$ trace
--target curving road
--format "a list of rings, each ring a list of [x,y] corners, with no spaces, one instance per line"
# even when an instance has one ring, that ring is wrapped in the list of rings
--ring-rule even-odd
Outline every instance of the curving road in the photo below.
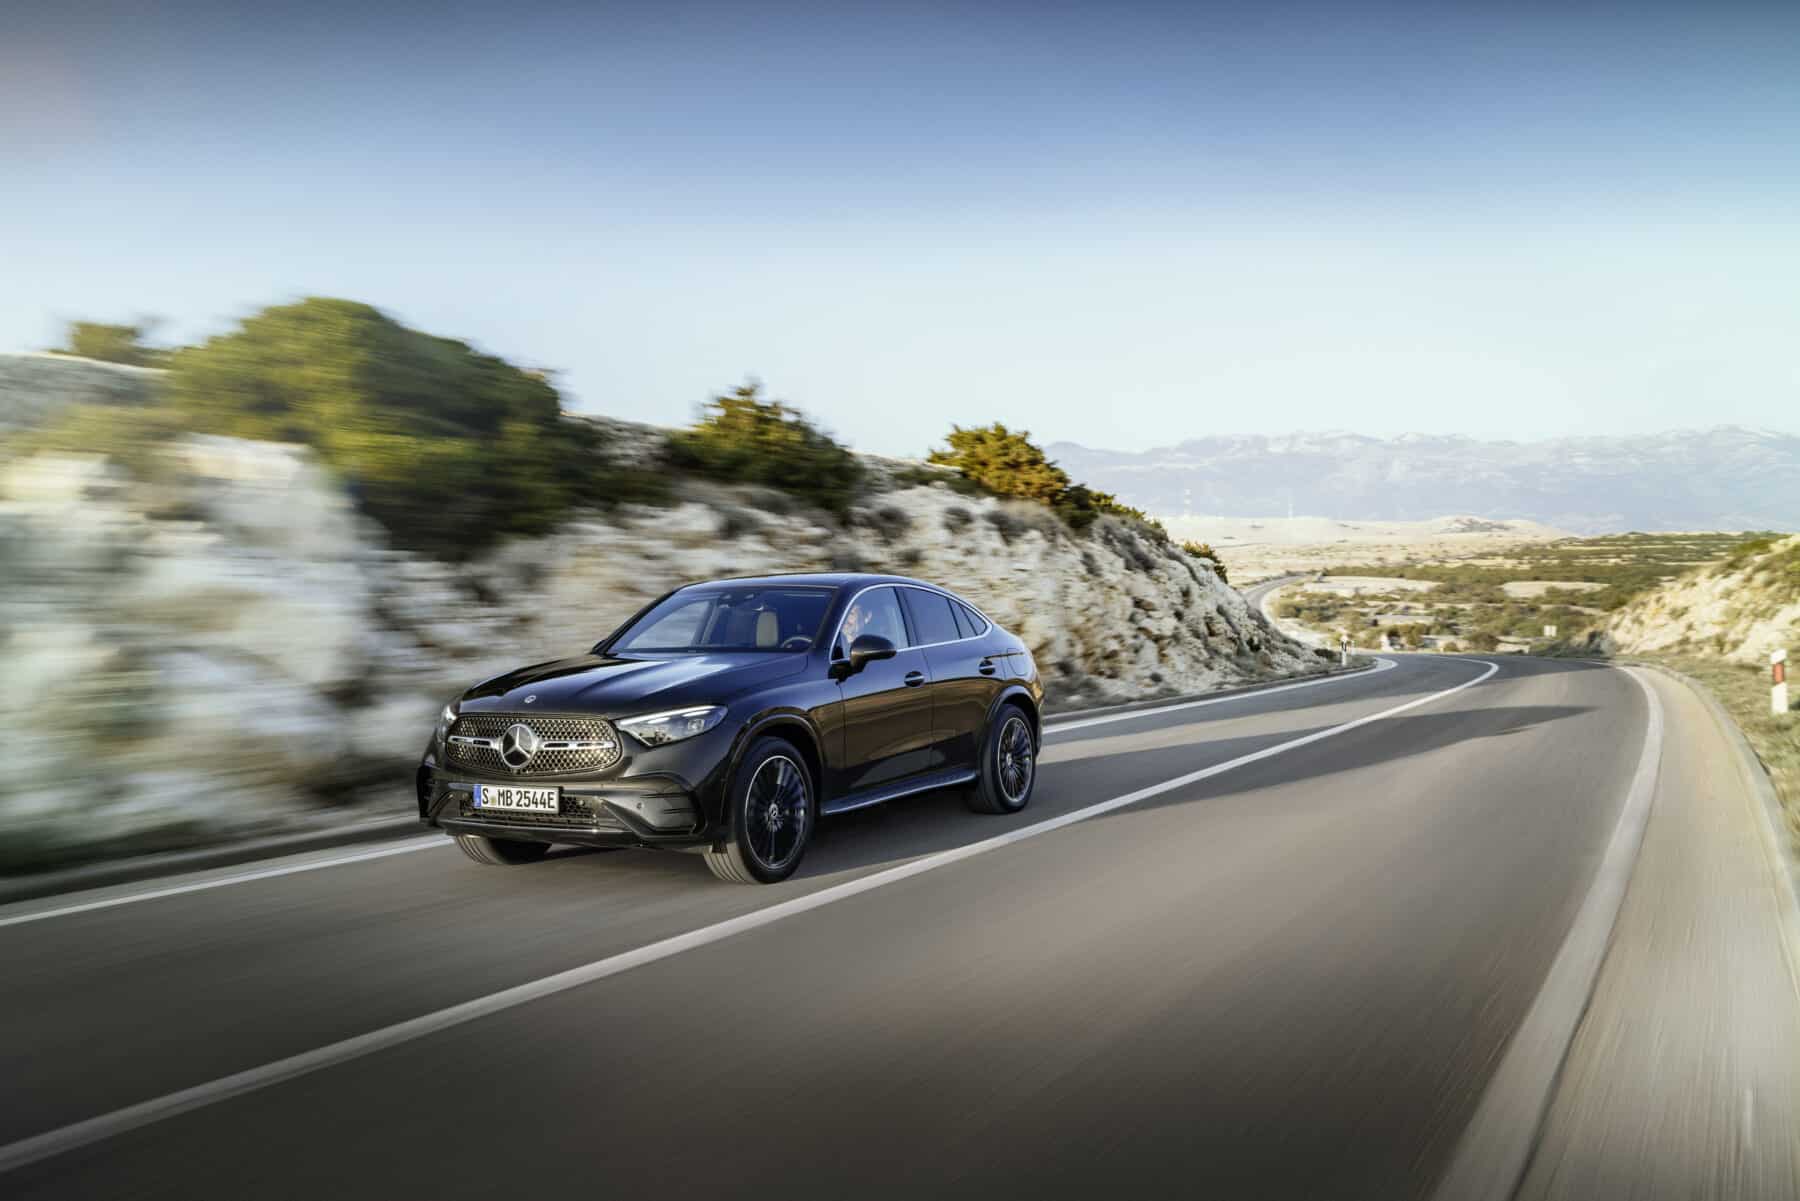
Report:
[[[1279,590],[1298,581],[1312,578],[1313,573],[1294,573],[1265,580],[1243,589],[1242,594],[1250,607],[1291,638],[1308,647],[1332,646],[1330,639],[1296,622],[1279,619],[1269,606],[1270,597]]]
[[[32,1197],[997,1196],[1429,1197],[1497,1136],[1503,1196],[1522,1178],[1535,1195],[1679,1195],[1639,1188],[1642,1139],[1662,1149],[1663,1185],[1729,1179],[1742,1195],[1792,1195],[1793,1071],[1690,1054],[1727,1092],[1722,1124],[1658,1114],[1640,1093],[1676,1084],[1656,1059],[1688,1027],[1718,1029],[1712,1001],[1677,995],[1640,1051],[1602,1025],[1642,992],[1615,952],[1600,981],[1528,1164],[1507,1162],[1509,1081],[1599,892],[1647,751],[1653,693],[1624,671],[1581,663],[1397,656],[1381,671],[1187,705],[1067,718],[1051,726],[1035,803],[1018,818],[979,818],[937,794],[827,821],[799,878],[772,889],[722,887],[682,855],[567,853],[526,869],[483,869],[431,838],[0,908],[0,1194]],[[1739,1038],[1778,1058],[1794,1049],[1791,999],[1764,972],[1751,981],[1767,1010]],[[1685,937],[1703,959],[1719,949],[1661,923],[1635,877],[1618,920],[1638,944]],[[1640,873],[1672,837],[1658,825],[1681,804],[1659,794]],[[1760,1070],[1747,1136],[1735,1087]],[[1780,948],[1730,950],[1780,968]],[[1622,1089],[1646,1112],[1594,1100]],[[1699,961],[1680,989],[1712,988]],[[1640,966],[1666,974],[1680,947]],[[1550,1099],[1527,1063],[1527,1095]]]

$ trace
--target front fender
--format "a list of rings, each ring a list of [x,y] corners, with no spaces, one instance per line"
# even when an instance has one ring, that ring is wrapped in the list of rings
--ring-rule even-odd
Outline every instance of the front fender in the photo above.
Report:
[[[717,807],[709,816],[715,822],[723,820],[724,798],[728,793],[730,781],[735,775],[738,765],[756,739],[766,734],[775,734],[794,742],[807,758],[814,777],[816,803],[825,799],[828,764],[823,752],[824,738],[811,714],[801,708],[783,707],[758,714],[741,726],[728,757],[718,794]]]

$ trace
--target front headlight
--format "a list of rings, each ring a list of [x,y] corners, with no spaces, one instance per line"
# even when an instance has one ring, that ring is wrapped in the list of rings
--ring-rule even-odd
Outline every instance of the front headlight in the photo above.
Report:
[[[440,743],[447,737],[448,733],[458,714],[456,704],[453,702],[444,706],[439,716],[435,733],[435,740]]]
[[[660,713],[615,721],[616,726],[647,746],[660,746],[694,736],[712,729],[721,722],[727,711],[722,706],[704,706]]]

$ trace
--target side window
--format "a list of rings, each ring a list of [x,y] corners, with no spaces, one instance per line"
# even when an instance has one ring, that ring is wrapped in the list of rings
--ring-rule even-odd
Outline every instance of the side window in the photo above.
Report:
[[[844,619],[839,637],[840,649],[846,651],[859,635],[872,634],[886,638],[897,648],[907,647],[910,643],[901,614],[900,603],[892,587],[879,587],[864,591],[853,601]]]
[[[927,645],[956,641],[962,637],[949,600],[941,595],[915,588],[905,588],[901,590],[919,645]]]
[[[984,633],[989,624],[971,609],[965,605],[958,603],[955,607],[959,623],[965,626],[967,630],[967,636],[972,637]]]

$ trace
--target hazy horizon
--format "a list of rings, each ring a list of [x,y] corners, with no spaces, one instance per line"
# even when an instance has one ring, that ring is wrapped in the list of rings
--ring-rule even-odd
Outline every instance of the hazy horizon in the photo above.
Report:
[[[1049,441],[1141,451],[1195,436],[1345,428],[1380,437],[1424,430],[1512,440],[1652,433],[1722,424],[1791,430],[1800,365],[1791,348],[1799,175],[1790,148],[1800,109],[1800,13],[1760,5],[1610,6],[1525,13],[1379,4],[1034,6],[792,5],[257,6],[189,2],[156,7],[70,3],[0,16],[0,142],[10,186],[0,193],[0,346],[52,346],[65,320],[164,316],[167,340],[198,340],[262,306],[310,294],[348,296],[527,366],[554,368],[572,407],[667,425],[751,375],[861,449],[916,455],[955,423],[1001,420]]]

